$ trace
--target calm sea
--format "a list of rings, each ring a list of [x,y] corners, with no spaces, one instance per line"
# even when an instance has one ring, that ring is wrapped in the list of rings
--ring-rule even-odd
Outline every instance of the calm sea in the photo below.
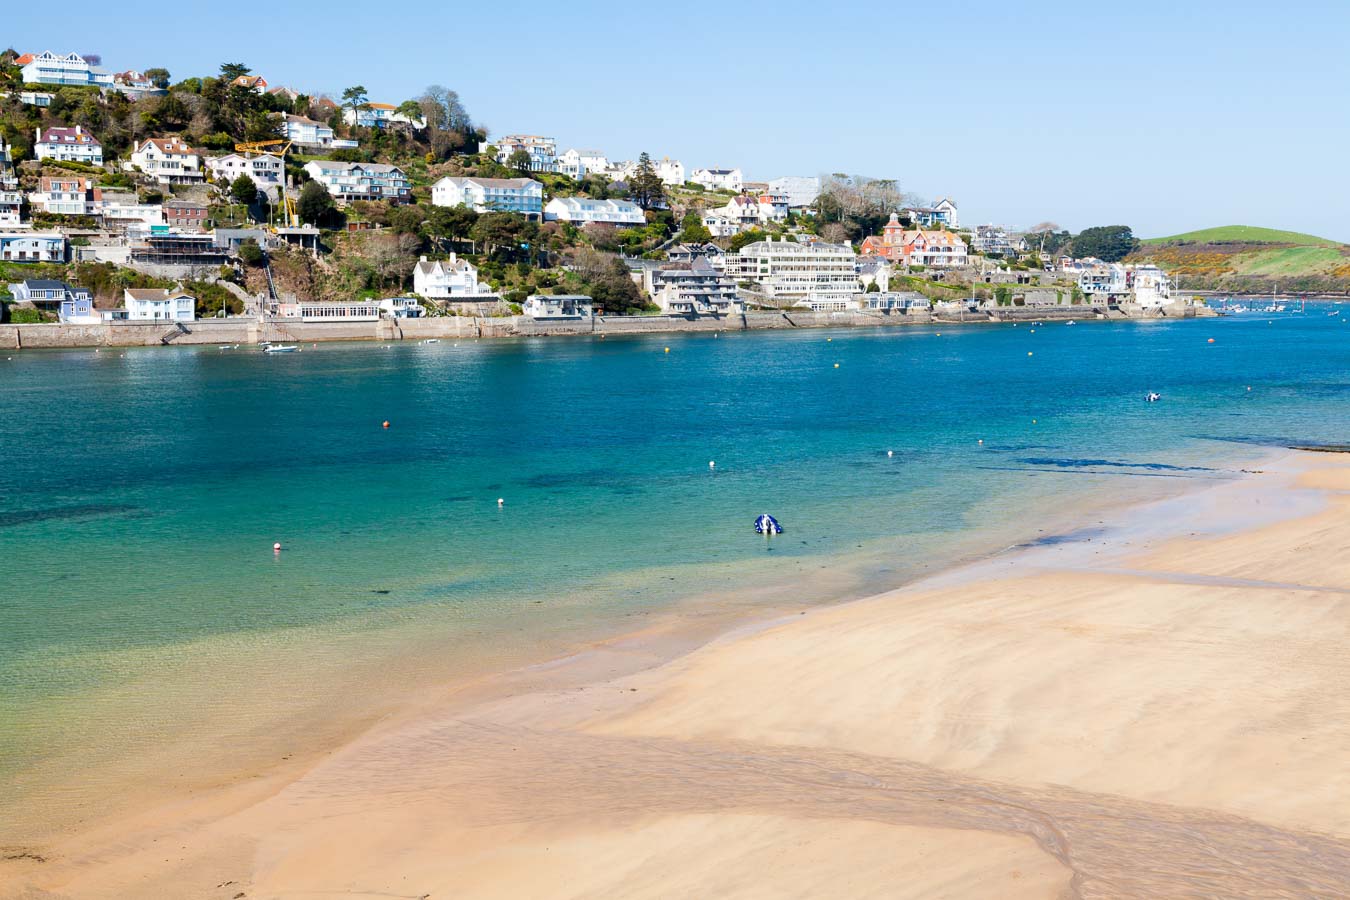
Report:
[[[332,723],[332,709],[366,710],[369,692],[394,693],[471,663],[509,664],[683,603],[695,610],[730,604],[821,603],[896,584],[964,556],[1035,537],[1067,509],[1228,476],[1261,445],[1345,441],[1350,420],[1350,326],[1315,313],[1180,322],[1045,324],[614,338],[305,346],[302,353],[264,355],[256,349],[162,348],[15,353],[0,365],[0,794],[43,808],[90,806],[110,784],[147,784],[170,777],[155,760],[176,748],[208,770]],[[787,532],[768,541],[750,528],[761,511],[778,516]]]

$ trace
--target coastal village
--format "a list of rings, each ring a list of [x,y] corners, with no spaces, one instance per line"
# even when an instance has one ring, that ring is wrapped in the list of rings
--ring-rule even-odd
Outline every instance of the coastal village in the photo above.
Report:
[[[891,320],[995,320],[1019,310],[1124,317],[1196,315],[1197,305],[1179,294],[1173,277],[1153,264],[1127,259],[1137,243],[1126,226],[1091,228],[1074,236],[1050,222],[1023,229],[963,222],[955,197],[915,197],[890,180],[847,175],[783,175],[756,182],[750,160],[611,159],[602,149],[561,146],[552,136],[491,133],[476,124],[455,92],[433,85],[419,98],[390,104],[353,85],[334,97],[276,84],[244,64],[223,64],[217,74],[174,81],[165,69],[108,71],[97,57],[45,50],[0,54],[0,292],[7,323],[80,326],[165,325],[182,330],[199,320],[242,319],[264,323],[348,323],[455,317],[573,323],[632,316],[671,324],[759,314],[856,313]]]

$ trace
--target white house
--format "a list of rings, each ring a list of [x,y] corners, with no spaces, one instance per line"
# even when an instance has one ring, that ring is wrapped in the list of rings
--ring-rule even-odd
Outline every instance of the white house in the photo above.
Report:
[[[65,262],[66,252],[66,238],[63,234],[23,232],[0,232],[0,260],[11,262]]]
[[[189,184],[201,182],[204,178],[198,154],[178,137],[163,138],[148,138],[137,144],[130,157],[128,168],[135,167],[161,184]]]
[[[247,175],[259,190],[267,193],[274,198],[279,192],[284,182],[284,163],[280,157],[270,154],[263,154],[250,157],[234,152],[225,156],[206,159],[206,166],[216,183],[224,189],[241,175]]]
[[[195,297],[180,290],[168,289],[133,289],[129,288],[124,291],[125,320],[136,322],[156,321],[179,322],[195,321]]]
[[[850,245],[819,242],[808,244],[770,239],[749,244],[737,254],[728,254],[727,274],[737,281],[755,282],[768,297],[805,303],[815,309],[845,309],[853,304],[853,296],[857,291],[856,255]]]
[[[702,218],[703,225],[709,230],[713,237],[730,237],[739,233],[742,227],[739,219],[730,217],[719,212],[705,212]]]
[[[22,81],[27,84],[32,83],[70,85],[95,85],[101,87],[112,87],[113,75],[92,65],[76,53],[61,55],[45,51],[38,54],[25,54],[14,61],[22,68]]]
[[[507,165],[512,154],[519,150],[525,151],[530,157],[529,171],[542,172],[558,172],[556,142],[553,138],[535,135],[506,135],[493,142],[497,149],[497,162]]]
[[[403,297],[387,298],[378,302],[379,309],[382,315],[393,318],[421,318],[424,314],[425,310],[416,297]]]
[[[21,221],[23,195],[19,188],[18,175],[12,161],[9,146],[2,135],[0,135],[0,228],[20,227]]]
[[[1098,261],[1084,269],[1079,276],[1079,287],[1085,295],[1121,296],[1130,293],[1129,275],[1125,266],[1118,263],[1106,263]]]
[[[523,314],[538,320],[579,319],[592,317],[594,313],[592,298],[585,295],[530,295],[522,307]]]
[[[667,157],[660,160],[652,160],[651,164],[656,175],[665,186],[682,186],[686,180],[685,166],[678,160],[672,160]],[[639,165],[638,161],[623,161],[609,166],[605,173],[615,180],[628,180],[633,174]]]
[[[641,208],[631,201],[606,199],[602,200],[579,197],[554,198],[544,208],[544,220],[549,221],[565,221],[576,225],[595,224],[605,224],[619,226],[640,226],[646,224],[646,218]]]
[[[410,184],[406,175],[399,167],[386,164],[342,162],[327,160],[312,160],[303,167],[311,178],[326,187],[334,199],[340,203],[345,203],[355,200],[383,200],[395,203],[407,201],[411,194]]]
[[[325,124],[305,117],[287,114],[283,116],[281,131],[285,138],[297,144],[308,147],[337,148],[350,148],[359,146],[357,142],[336,139],[332,128]]]
[[[43,176],[40,180],[40,190],[29,195],[30,204],[36,210],[55,215],[97,215],[100,210],[102,198],[101,191],[93,187],[92,179],[79,176],[67,175],[63,176]]]
[[[1146,308],[1156,308],[1168,305],[1174,302],[1172,295],[1172,282],[1165,272],[1154,264],[1134,265],[1129,274],[1135,303]]]
[[[771,180],[768,184],[770,191],[776,194],[787,195],[789,207],[795,209],[805,208],[813,204],[821,192],[821,181],[819,177],[785,176]]]
[[[478,281],[478,269],[452,252],[447,260],[429,261],[424,255],[414,267],[414,292],[423,298],[461,302],[471,302],[489,300],[495,302],[501,299],[488,286]]]
[[[498,211],[516,212],[537,220],[543,216],[543,186],[539,182],[526,178],[493,179],[487,178],[459,178],[446,176],[436,182],[432,189],[432,203],[439,206],[467,206],[479,212]]]
[[[738,192],[743,188],[743,176],[740,169],[708,168],[694,169],[689,179],[693,183],[698,184],[709,190],[727,190]]]
[[[166,224],[162,204],[150,204],[140,203],[133,194],[124,198],[112,199],[105,197],[99,211],[104,228],[124,228],[135,225],[149,226]]]
[[[681,186],[685,183],[686,177],[685,166],[678,160],[672,160],[667,158],[652,162],[656,173],[663,183],[668,186]]]
[[[395,123],[408,125],[418,130],[426,128],[426,120],[423,116],[411,117],[399,113],[397,107],[391,104],[370,102],[354,109],[346,108],[343,112],[343,119],[349,125],[384,129]]]
[[[158,86],[142,72],[135,70],[128,70],[113,75],[112,89],[135,99],[154,96],[162,96],[168,93],[167,89]]]
[[[756,195],[745,194],[732,198],[725,207],[713,210],[713,214],[722,216],[737,223],[742,230],[785,220],[788,214],[788,199],[786,194],[775,194],[767,192]]]
[[[557,158],[557,172],[579,179],[589,175],[603,175],[610,164],[602,151],[590,149],[573,149],[568,150]]]
[[[49,158],[54,160],[82,162],[92,165],[103,165],[103,155],[101,143],[80,125],[71,128],[61,127],[37,128],[34,154],[37,159]]]

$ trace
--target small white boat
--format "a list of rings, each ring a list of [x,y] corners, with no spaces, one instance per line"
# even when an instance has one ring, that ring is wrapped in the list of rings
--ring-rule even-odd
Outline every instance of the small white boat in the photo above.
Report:
[[[296,345],[269,345],[264,348],[263,352],[269,353],[299,352],[300,348]]]
[[[1065,324],[1071,326],[1076,324],[1075,320],[1070,320],[1065,323]]]
[[[440,340],[435,338],[427,339],[421,342],[424,344],[436,344],[440,343]]]

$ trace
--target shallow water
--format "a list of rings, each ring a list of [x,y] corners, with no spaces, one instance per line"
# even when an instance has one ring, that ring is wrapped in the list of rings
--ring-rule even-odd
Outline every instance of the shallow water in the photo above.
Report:
[[[341,705],[359,711],[375,683],[387,694],[473,663],[509,664],[695,597],[700,604],[822,602],[893,584],[1009,540],[1045,540],[1043,524],[1074,509],[1231,476],[1253,445],[1344,441],[1350,420],[1350,325],[1313,315],[1173,322],[1018,325],[422,344],[319,345],[287,356],[199,347],[29,352],[0,362],[0,793],[57,805],[94,798],[90,780],[67,777],[76,766],[108,770],[106,779],[157,780],[152,751],[175,745],[223,760]],[[766,541],[749,526],[765,510],[783,521],[787,533]]]

